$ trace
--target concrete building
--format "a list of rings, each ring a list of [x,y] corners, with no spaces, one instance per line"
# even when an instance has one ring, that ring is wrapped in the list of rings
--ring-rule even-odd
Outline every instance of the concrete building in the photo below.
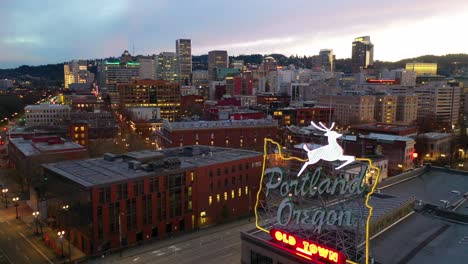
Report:
[[[29,127],[38,127],[57,126],[61,126],[66,124],[69,119],[70,111],[70,106],[66,105],[52,104],[40,104],[38,105],[29,105],[24,108],[25,112],[26,126]]]
[[[130,107],[156,107],[160,108],[161,118],[173,121],[179,117],[180,107],[180,99],[181,95],[180,90],[180,84],[162,80],[140,80],[131,84],[119,85],[120,99],[120,105],[122,109]]]
[[[157,70],[156,69],[157,76],[156,80],[163,80],[171,82],[178,82],[179,78],[178,73],[179,69],[177,57],[176,53],[172,52],[162,52],[158,55]]]
[[[68,89],[71,84],[87,84],[91,85],[94,80],[94,74],[88,71],[88,64],[86,60],[73,60],[64,64],[64,89]]]
[[[191,85],[192,62],[191,45],[191,39],[176,39],[176,52],[178,63],[178,77],[181,85]]]
[[[47,216],[55,222],[57,227],[68,226],[72,244],[88,255],[137,244],[146,241],[166,238],[248,215],[253,205],[260,178],[262,167],[262,153],[244,150],[203,146],[188,146],[181,148],[172,148],[159,151],[147,150],[127,153],[120,155],[106,153],[103,158],[60,162],[43,165],[43,178],[48,178],[46,188]],[[63,217],[62,208],[65,204],[69,205],[68,219]]]
[[[137,57],[137,61],[140,65],[139,72],[139,79],[147,79],[156,80],[156,71],[158,59],[156,55],[152,55],[154,56],[139,56]]]
[[[374,47],[370,40],[370,36],[357,37],[352,44],[352,56],[351,60],[353,72],[357,73],[361,70],[366,68],[369,66],[373,65]]]
[[[376,95],[375,104],[374,115],[374,119],[376,122],[385,123],[395,123],[396,119],[397,109],[397,98],[396,96],[388,95]]]
[[[82,145],[87,146],[87,142],[90,140],[99,139],[108,139],[116,137],[119,131],[119,127],[113,114],[113,113],[106,111],[100,111],[98,110],[93,112],[79,111],[74,111],[70,113],[70,125],[69,123],[70,138],[76,142]],[[82,140],[85,140],[84,144],[83,144]]]
[[[439,82],[430,82],[426,84],[414,87],[414,92],[418,97],[418,118],[435,117],[435,121],[448,127],[445,129],[450,129],[458,123],[458,118],[460,109],[461,91],[460,87],[448,85],[444,80]]]
[[[117,104],[119,101],[118,85],[131,83],[139,79],[140,73],[140,63],[131,61],[125,62],[121,59],[121,61],[103,61],[99,63],[98,68],[99,75],[100,81],[100,91],[104,96],[109,95],[112,104]],[[128,59],[124,53],[121,58],[126,58],[123,60],[127,61]]]
[[[6,79],[0,79],[0,91],[9,89],[13,87],[13,83],[12,80]]]
[[[130,112],[131,120],[135,121],[139,120],[146,121],[153,119],[161,119],[161,117],[160,108],[156,107],[149,106],[147,107],[127,107],[126,109]]]
[[[406,71],[411,71],[416,72],[417,77],[418,76],[429,75],[433,75],[431,76],[437,75],[437,63],[424,63],[412,62],[410,63],[406,63],[406,68],[405,66]]]
[[[452,148],[452,142],[454,139],[451,134],[443,133],[438,133],[432,132],[430,133],[419,134],[416,139],[416,148],[421,158],[426,161],[434,161],[443,158],[447,159],[447,164],[452,152],[451,146]]]
[[[397,95],[396,114],[396,123],[407,125],[413,124],[416,120],[417,119],[418,105],[418,96],[416,95],[399,95],[398,97]]]
[[[227,51],[215,50],[214,51],[210,51],[208,54],[208,80],[211,81],[215,81],[216,79],[216,69],[219,68],[228,68],[229,64],[229,60]]]
[[[330,95],[328,96],[320,96],[318,99],[318,104],[325,106],[331,105],[334,109],[334,121],[341,126],[363,123],[372,122],[375,118],[375,110],[376,100],[375,96],[369,95],[358,95],[354,96],[350,95]]]

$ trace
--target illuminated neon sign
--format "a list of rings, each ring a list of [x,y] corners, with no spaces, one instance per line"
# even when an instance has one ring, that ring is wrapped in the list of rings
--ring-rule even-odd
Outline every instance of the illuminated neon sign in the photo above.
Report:
[[[277,229],[270,229],[270,236],[276,241],[282,243],[282,245],[286,245],[283,248],[289,251],[293,251],[297,255],[310,260],[315,259],[322,260],[333,263],[342,264],[346,263],[346,256],[338,251],[322,245],[306,240],[300,238],[287,232]]]
[[[270,139],[265,138],[263,167],[260,187],[257,193],[257,198],[255,209],[256,225],[258,229],[268,233],[276,241],[282,243],[280,247],[295,255],[310,260],[314,259],[329,263],[356,263],[354,259],[349,259],[345,254],[341,253],[339,243],[333,249],[302,238],[295,232],[291,232],[297,228],[306,231],[309,238],[315,234],[331,231],[342,228],[347,229],[359,226],[360,220],[365,221],[365,239],[364,243],[365,247],[365,257],[362,262],[369,264],[369,240],[370,220],[374,209],[369,203],[370,197],[374,193],[380,174],[380,169],[372,164],[370,159],[345,155],[343,150],[336,140],[343,135],[333,130],[334,123],[329,128],[321,123],[317,125],[311,121],[312,126],[323,132],[328,139],[328,144],[318,148],[311,148],[304,143],[302,148],[306,151],[307,159],[299,158],[289,154],[283,155],[284,148],[278,143]],[[357,200],[361,199],[368,211],[354,211],[355,207],[347,207],[342,205],[350,196]],[[321,160],[326,162],[338,161],[338,165],[331,164],[332,171],[323,169],[321,165],[311,169],[306,169],[311,165],[317,164]],[[360,166],[360,171],[355,171],[355,165],[351,171],[342,170],[336,173],[332,172],[346,167],[356,161]],[[372,177],[372,182],[367,178]],[[349,176],[344,177],[343,173]]]

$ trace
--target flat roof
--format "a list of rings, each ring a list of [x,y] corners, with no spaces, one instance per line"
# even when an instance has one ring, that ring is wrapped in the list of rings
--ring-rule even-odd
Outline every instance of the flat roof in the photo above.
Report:
[[[112,161],[101,158],[58,162],[42,165],[47,169],[71,180],[85,187],[108,184],[116,182],[148,176],[155,175],[155,171],[146,171],[142,169],[133,169],[129,168],[129,162],[140,162],[145,165],[150,161],[156,161],[170,158],[171,159],[180,161],[180,168],[184,169],[194,167],[207,166],[242,159],[256,157],[263,155],[262,153],[253,151],[218,147],[200,146],[192,146],[166,149],[162,150],[147,150],[131,152],[121,155],[114,155],[116,160]],[[165,174],[178,169],[167,169],[161,168],[158,174]]]
[[[402,141],[406,142],[413,141],[415,140],[411,138],[406,136],[400,136],[387,134],[371,133],[367,134],[369,135],[360,135],[361,138],[367,138],[379,140],[396,141]]]
[[[439,139],[448,138],[452,136],[452,135],[447,133],[443,133],[429,132],[431,133],[426,133],[418,135],[418,137],[420,137],[432,139]]]
[[[230,120],[208,121],[199,121],[177,122],[166,122],[164,125],[165,128],[171,130],[200,129],[221,128],[225,127],[226,128],[242,127],[265,126],[275,126],[279,123],[275,120],[266,118],[264,119],[257,119],[235,120]]]
[[[22,138],[9,138],[10,144],[12,144],[25,156],[30,156],[43,154],[47,153],[75,151],[84,151],[87,149],[81,145],[71,141],[66,141],[62,144],[58,143],[59,144],[49,144],[46,142],[34,142],[30,140]],[[44,136],[41,138],[47,138],[50,136]]]

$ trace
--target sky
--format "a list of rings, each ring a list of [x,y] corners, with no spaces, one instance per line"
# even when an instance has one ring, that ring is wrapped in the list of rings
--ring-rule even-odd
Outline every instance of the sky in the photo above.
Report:
[[[227,50],[230,55],[280,53],[286,55],[314,55],[324,48],[333,49],[337,58],[349,58],[351,54],[351,43],[355,37],[369,35],[374,46],[374,60],[394,61],[429,54],[440,55],[452,53],[468,53],[468,35],[466,31],[468,12],[468,1],[451,0],[294,0],[79,0],[0,0],[0,68],[9,68],[21,65],[37,65],[62,62],[74,59],[90,59],[120,56],[126,49],[133,53],[145,55],[175,50],[175,39],[189,37],[192,41],[192,54],[201,55],[215,49]]]

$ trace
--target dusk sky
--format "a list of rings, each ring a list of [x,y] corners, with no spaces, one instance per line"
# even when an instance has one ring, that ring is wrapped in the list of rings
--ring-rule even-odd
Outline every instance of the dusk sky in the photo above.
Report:
[[[165,51],[175,51],[175,39],[180,38],[191,38],[193,55],[205,54],[212,49],[225,49],[231,55],[258,53],[262,54],[281,53],[288,56],[292,54],[305,55],[316,55],[321,48],[332,48],[339,59],[351,57],[351,43],[355,37],[369,34],[374,45],[375,59],[391,61],[428,54],[468,53],[468,36],[465,31],[468,15],[468,1],[452,0],[395,0],[391,1],[371,0],[355,0],[351,1],[335,0],[181,0],[84,0],[77,1],[48,0],[0,0],[0,68],[63,62],[75,59],[88,59],[118,56],[126,49],[131,51],[134,44],[136,54],[153,54]]]

